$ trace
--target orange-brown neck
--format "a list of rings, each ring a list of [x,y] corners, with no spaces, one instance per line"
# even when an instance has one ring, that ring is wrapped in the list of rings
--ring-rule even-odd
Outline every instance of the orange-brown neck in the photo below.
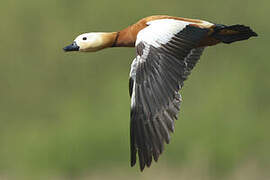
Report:
[[[151,19],[147,18],[143,18],[145,19],[142,19],[136,23],[118,32],[118,35],[115,43],[115,47],[134,47],[135,45],[136,40],[137,36],[138,33],[148,25],[146,23]]]
[[[144,23],[137,23],[135,24],[130,26],[118,32],[115,43],[114,44],[115,47],[135,47],[135,44],[138,32],[142,29],[146,27],[146,24]]]

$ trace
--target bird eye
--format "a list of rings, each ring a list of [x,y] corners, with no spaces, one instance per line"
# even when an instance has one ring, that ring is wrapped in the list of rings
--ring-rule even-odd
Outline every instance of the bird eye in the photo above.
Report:
[[[85,37],[83,37],[83,40],[87,40],[87,38]]]

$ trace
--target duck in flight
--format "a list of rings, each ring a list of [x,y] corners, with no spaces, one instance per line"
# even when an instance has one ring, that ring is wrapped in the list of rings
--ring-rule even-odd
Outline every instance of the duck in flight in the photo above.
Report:
[[[258,35],[248,27],[243,25],[236,25],[228,26],[220,24],[211,23],[203,20],[191,19],[161,15],[157,15],[144,18],[132,25],[118,32],[95,32],[82,34],[77,37],[71,45],[65,47],[64,51],[94,52],[111,47],[136,47],[136,56],[131,65],[129,84],[129,92],[131,100],[130,127],[130,142],[131,166],[136,165],[137,153],[139,160],[140,169],[142,172],[145,166],[150,167],[153,158],[156,162],[164,149],[164,143],[169,143],[171,138],[170,134],[174,131],[174,123],[177,118],[182,100],[179,90],[183,87],[183,83],[191,72],[203,52],[204,48],[221,43],[229,44],[234,42],[248,39],[253,36]]]

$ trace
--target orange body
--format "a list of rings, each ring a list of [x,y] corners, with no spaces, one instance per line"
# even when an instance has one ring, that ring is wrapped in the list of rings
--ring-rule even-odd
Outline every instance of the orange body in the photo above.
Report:
[[[147,22],[160,19],[174,19],[189,22],[193,23],[189,25],[197,26],[197,27],[210,29],[208,36],[205,37],[199,45],[199,47],[205,46],[209,46],[217,44],[221,42],[221,41],[210,37],[210,36],[212,32],[213,34],[215,25],[204,25],[204,21],[195,19],[192,19],[177,17],[162,15],[159,15],[155,16],[151,16],[144,18],[140,20],[136,23],[118,32],[118,35],[115,37],[116,39],[114,46],[119,47],[134,47],[135,45],[136,40],[138,32],[147,26]]]

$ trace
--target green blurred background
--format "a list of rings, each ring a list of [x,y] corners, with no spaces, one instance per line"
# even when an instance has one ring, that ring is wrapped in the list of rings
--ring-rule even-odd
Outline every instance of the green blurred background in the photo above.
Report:
[[[270,3],[266,0],[253,1],[249,0],[204,1],[176,0],[166,1],[162,0],[110,1],[101,0],[97,1],[87,0],[76,1],[72,0],[43,1],[31,0],[1,0],[0,13],[1,20],[0,29],[1,39],[0,50],[0,179],[135,179],[255,179],[270,179],[270,145],[269,140],[270,114],[269,75],[270,65],[268,48],[270,39],[269,12]],[[184,17],[204,19],[212,22],[228,24],[243,24],[251,26],[260,37],[230,45],[221,44],[207,49],[182,90],[183,99],[182,108],[176,126],[176,131],[169,146],[165,150],[158,163],[154,163],[151,168],[140,173],[138,167],[129,168],[129,112],[128,77],[130,65],[135,55],[134,48],[114,48],[95,53],[64,53],[62,48],[72,42],[78,34],[94,31],[115,31],[120,30],[146,16],[164,14]]]

